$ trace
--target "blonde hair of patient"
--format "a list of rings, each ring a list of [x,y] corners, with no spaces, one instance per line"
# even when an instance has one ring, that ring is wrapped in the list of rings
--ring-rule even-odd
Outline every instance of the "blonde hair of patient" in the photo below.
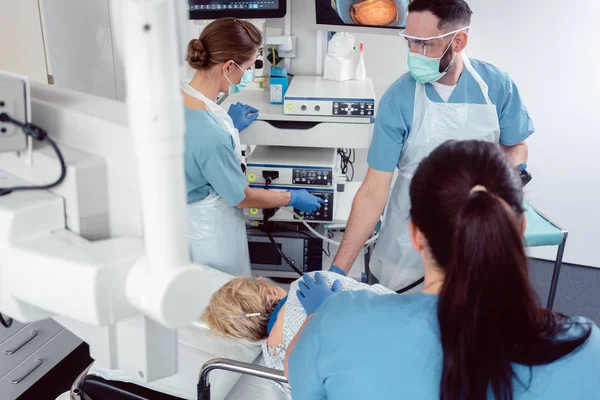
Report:
[[[212,295],[209,305],[201,318],[209,327],[213,331],[219,334],[249,341],[259,341],[267,338],[267,328],[269,316],[255,316],[243,318],[233,318],[229,316],[251,313],[265,313],[270,314],[278,303],[275,284],[264,278],[237,277],[227,283]]]

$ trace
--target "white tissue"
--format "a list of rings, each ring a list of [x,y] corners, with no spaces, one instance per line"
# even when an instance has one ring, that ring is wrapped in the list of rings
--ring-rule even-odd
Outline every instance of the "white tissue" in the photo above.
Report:
[[[343,32],[337,32],[328,43],[328,51],[325,57],[324,70],[324,79],[336,81],[344,81],[353,79],[356,67],[355,54],[354,45],[355,47],[355,37],[349,33]]]

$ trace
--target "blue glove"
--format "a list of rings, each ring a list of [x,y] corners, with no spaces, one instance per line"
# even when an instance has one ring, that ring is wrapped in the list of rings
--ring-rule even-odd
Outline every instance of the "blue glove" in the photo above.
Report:
[[[520,172],[522,172],[526,170],[527,169],[527,165],[526,163],[522,163],[518,165],[517,164],[516,169]]]
[[[303,281],[299,282],[300,290],[296,291],[297,297],[308,315],[314,313],[319,306],[323,303],[323,301],[333,294],[341,291],[340,285],[341,285],[339,280],[335,281],[330,289],[320,273],[318,271],[315,275],[316,282],[308,275],[303,275]]]
[[[331,272],[336,273],[341,275],[346,276],[346,273],[340,268],[336,266],[332,265],[329,269],[328,271]]]
[[[240,132],[249,126],[252,122],[258,118],[258,110],[248,105],[244,104],[237,102],[239,103],[233,104],[229,107],[228,114],[232,119],[235,127]]]
[[[288,206],[292,206],[294,208],[307,213],[311,214],[315,212],[320,209],[321,205],[324,204],[324,200],[318,197],[311,194],[305,189],[301,189],[297,190],[290,190],[291,198]]]

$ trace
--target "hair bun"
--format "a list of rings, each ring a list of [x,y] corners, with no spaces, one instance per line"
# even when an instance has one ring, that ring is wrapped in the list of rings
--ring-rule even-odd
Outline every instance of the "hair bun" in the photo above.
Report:
[[[188,46],[188,61],[192,67],[198,69],[203,67],[207,63],[208,59],[208,54],[204,47],[202,40],[198,39],[192,39]]]

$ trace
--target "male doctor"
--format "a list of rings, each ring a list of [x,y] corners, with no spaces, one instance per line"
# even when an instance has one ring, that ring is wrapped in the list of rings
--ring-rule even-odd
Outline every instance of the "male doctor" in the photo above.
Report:
[[[464,51],[468,41],[468,33],[472,12],[464,0],[413,0],[409,6],[406,28],[401,34],[406,40],[410,51],[408,57],[409,72],[398,79],[387,91],[379,103],[373,138],[368,155],[368,173],[354,200],[347,229],[331,270],[342,270],[347,274],[363,245],[373,231],[390,197],[384,225],[370,263],[370,269],[382,285],[394,290],[403,289],[418,281],[424,274],[418,253],[412,248],[409,236],[409,189],[412,176],[420,161],[439,145],[449,139],[465,140],[476,139],[499,143],[509,159],[520,170],[524,169],[529,151],[525,141],[535,130],[515,84],[508,75],[492,65],[467,57]],[[390,188],[395,168],[398,168],[398,176],[391,194]]]

